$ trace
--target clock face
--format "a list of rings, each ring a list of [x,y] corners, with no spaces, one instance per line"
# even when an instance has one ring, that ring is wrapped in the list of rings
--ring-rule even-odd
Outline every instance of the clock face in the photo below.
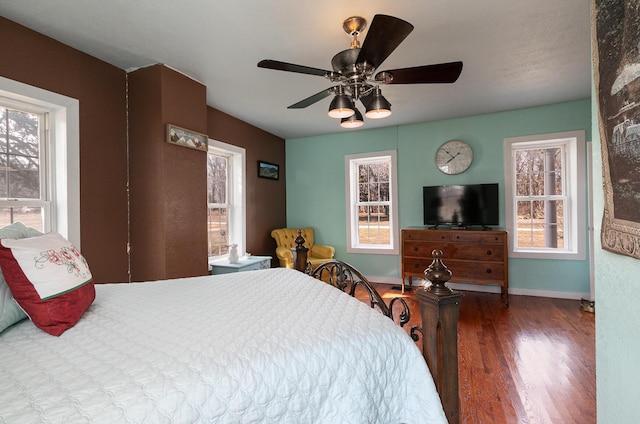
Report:
[[[473,153],[469,145],[462,141],[458,140],[451,140],[440,146],[436,154],[436,164],[441,171],[447,174],[460,174],[469,168],[473,159]]]

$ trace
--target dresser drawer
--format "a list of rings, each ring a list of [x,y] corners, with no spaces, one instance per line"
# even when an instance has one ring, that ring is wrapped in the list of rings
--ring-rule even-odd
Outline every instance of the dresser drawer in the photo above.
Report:
[[[484,283],[491,282],[502,282],[505,278],[505,268],[503,264],[499,262],[479,262],[449,259],[443,258],[443,262],[452,273],[452,277],[451,281]],[[405,258],[403,262],[403,267],[405,274],[410,274],[419,276],[423,279],[424,271],[432,264],[432,259],[420,258]]]
[[[454,242],[470,243],[497,244],[501,244],[501,245],[505,243],[504,237],[504,233],[491,231],[458,231],[451,234],[451,241]]]
[[[264,269],[261,262],[260,263],[256,263],[246,266],[241,269],[243,271],[247,271]]]
[[[448,249],[449,244],[445,242],[431,242],[409,241],[404,241],[403,246],[403,256],[414,257],[425,257],[432,258],[432,254],[433,250],[441,250],[446,253]]]
[[[403,258],[403,269],[405,274],[409,274],[418,275],[422,276],[427,268],[431,265],[432,261],[431,255],[428,257],[424,257],[406,258],[408,257]]]
[[[446,231],[434,230],[408,230],[404,229],[406,230],[402,230],[402,234],[403,240],[420,241],[438,241],[447,242],[449,241],[450,233]]]
[[[452,272],[453,276],[452,281],[471,282],[481,283],[484,282],[501,282],[505,280],[505,269],[504,265],[500,263],[484,262],[475,262],[450,260],[447,266]]]
[[[447,255],[451,259],[460,259],[473,260],[497,262],[503,262],[505,258],[504,248],[502,245],[490,244],[472,244],[468,245],[456,244],[452,244],[443,259],[446,262]]]

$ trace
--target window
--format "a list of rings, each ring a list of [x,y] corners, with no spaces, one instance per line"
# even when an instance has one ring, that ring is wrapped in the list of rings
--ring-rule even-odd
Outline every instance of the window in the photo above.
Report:
[[[586,227],[586,192],[584,131],[511,138],[505,139],[506,225],[510,235],[510,249],[512,257],[565,259],[585,259]]]
[[[245,198],[245,149],[234,146],[214,140],[209,140],[209,149],[207,157],[207,182],[208,224],[208,255],[211,260],[228,254],[230,244],[237,244],[239,253],[245,252],[245,229],[246,225]]]
[[[396,151],[381,152],[346,156],[345,159],[348,213],[347,220],[347,253],[398,254],[398,228],[396,212],[397,208]]]
[[[48,148],[48,114],[41,109],[4,98],[0,98],[0,225],[7,225],[18,221],[44,232],[51,228],[51,204],[47,182],[49,181],[47,154]]]
[[[8,127],[8,133],[4,130],[5,143],[9,140],[9,150],[3,150],[4,160],[16,160],[22,165],[31,160],[31,168],[15,171],[3,164],[4,168],[0,171],[9,180],[3,179],[0,183],[4,188],[4,193],[0,194],[3,201],[11,202],[0,205],[0,213],[4,212],[1,225],[9,223],[11,219],[11,207],[13,207],[13,221],[26,220],[29,210],[44,208],[43,227],[39,227],[32,222],[25,222],[47,231],[54,230],[63,235],[80,249],[80,189],[79,144],[79,100],[4,78],[0,76],[0,109],[27,113],[31,120],[33,114],[38,115],[38,181],[40,193],[36,197],[33,190],[29,195],[24,191],[15,191],[15,184],[20,184],[20,178],[26,178],[26,174],[32,174],[31,181],[36,182],[34,175],[35,152],[31,150],[27,156],[18,154],[18,144],[11,145],[12,134],[18,127]],[[23,128],[21,133],[23,149],[26,137],[29,149],[34,146],[32,136],[36,132]],[[42,125],[42,116],[47,116],[46,127]],[[5,116],[5,128],[9,123],[11,116]],[[43,128],[48,128],[45,138],[41,137]],[[49,142],[42,151],[41,143],[45,140]],[[17,176],[15,172],[22,172],[22,177]],[[21,202],[20,206],[14,202]]]
[[[228,224],[229,196],[229,187],[230,179],[228,178],[227,171],[229,167],[230,157],[225,155],[210,153],[207,156],[208,196],[208,235],[209,256],[220,256],[228,253],[228,242],[227,237],[229,228]]]

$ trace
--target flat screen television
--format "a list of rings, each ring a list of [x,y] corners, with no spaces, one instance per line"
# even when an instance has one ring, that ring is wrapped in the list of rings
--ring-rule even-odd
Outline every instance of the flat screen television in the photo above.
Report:
[[[464,227],[479,226],[486,227],[499,225],[499,210],[498,183],[490,184],[423,186],[423,201],[424,225],[431,226],[443,226]]]

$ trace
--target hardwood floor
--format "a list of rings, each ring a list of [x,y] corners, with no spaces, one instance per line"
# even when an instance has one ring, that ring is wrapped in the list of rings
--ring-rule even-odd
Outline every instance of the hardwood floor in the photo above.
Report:
[[[595,333],[595,314],[580,311],[580,301],[511,295],[509,308],[503,305],[498,294],[465,291],[460,310],[458,347],[459,353],[459,387],[461,423],[537,423],[574,423],[587,424],[596,422]],[[406,329],[419,322],[419,306],[414,294],[409,292],[403,295],[410,308],[412,317]],[[389,285],[374,284],[385,299],[401,295]]]

